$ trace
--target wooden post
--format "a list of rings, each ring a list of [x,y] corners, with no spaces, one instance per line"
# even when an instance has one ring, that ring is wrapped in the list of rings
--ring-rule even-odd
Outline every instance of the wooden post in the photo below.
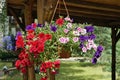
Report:
[[[53,74],[52,75],[51,70],[50,68],[47,72],[48,80],[55,80],[55,74]]]
[[[116,30],[115,29],[117,28],[111,28],[112,30],[111,29],[112,33],[112,67],[111,65],[112,71],[112,80],[116,80]]]
[[[24,13],[25,21],[25,25],[28,25],[32,23],[33,22],[32,13],[32,9],[34,2],[34,0],[29,0],[27,3],[26,1]],[[28,73],[28,74],[23,77],[26,77],[27,75],[27,79],[25,80],[36,80],[35,76],[34,65],[34,63],[31,67],[27,67]],[[29,53],[29,57],[32,63],[32,57]]]
[[[38,23],[43,24],[44,22],[44,1],[46,0],[37,0],[37,13]],[[47,16],[47,15],[46,14],[46,16]]]
[[[31,5],[33,4],[29,5],[31,4],[26,4],[25,7],[24,13],[25,21],[25,25],[28,25],[32,23],[32,18],[33,20],[32,15],[32,6]]]

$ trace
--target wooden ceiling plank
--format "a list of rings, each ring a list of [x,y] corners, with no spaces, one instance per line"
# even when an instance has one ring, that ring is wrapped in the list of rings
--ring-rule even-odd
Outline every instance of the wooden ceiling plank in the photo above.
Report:
[[[66,5],[69,6],[76,7],[81,8],[79,7],[85,8],[94,9],[107,11],[120,12],[120,10],[119,9],[115,9],[111,8],[98,6],[89,5],[85,4],[87,5],[81,4],[76,3],[66,2]],[[64,5],[62,4],[64,3],[60,2],[61,5]]]
[[[96,15],[100,16],[98,15],[106,17],[104,16],[108,17],[111,17],[120,18],[120,16],[118,15],[113,15],[100,13],[96,12],[94,12],[90,11],[92,12],[78,10],[69,10],[70,14],[72,12],[77,14],[82,13],[88,14],[90,15],[93,14],[91,15]],[[59,9],[57,10],[65,11],[65,9]]]
[[[12,4],[18,5],[21,4],[22,5],[25,0],[6,0],[7,3]]]
[[[76,7],[71,6],[67,6],[68,10],[75,10],[73,11],[77,10],[75,11],[81,11],[90,12],[102,14],[109,15],[120,16],[120,12],[116,12],[103,10],[94,9],[88,8],[79,7],[79,9]],[[60,8],[63,9],[64,9],[63,5],[62,4]]]
[[[107,20],[120,20],[120,18],[116,17],[112,17],[101,15],[96,15],[85,13],[80,12],[82,13],[80,13],[70,12],[70,15],[72,15],[80,17],[87,17],[100,19]],[[63,12],[60,14],[65,14],[66,16],[66,11],[64,10],[60,10]],[[60,11],[55,12],[58,13]]]
[[[118,0],[83,0],[87,2],[99,3],[104,4],[115,5],[120,6],[120,1]]]

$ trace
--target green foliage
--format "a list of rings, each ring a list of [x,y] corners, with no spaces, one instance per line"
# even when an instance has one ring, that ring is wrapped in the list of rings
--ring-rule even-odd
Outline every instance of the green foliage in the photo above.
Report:
[[[112,46],[111,41],[111,29],[109,28],[98,26],[96,26],[95,29],[95,33],[97,37],[95,42],[104,46],[105,52],[107,49],[109,54],[109,49],[111,49],[111,44]]]
[[[104,62],[108,63],[108,65],[104,67],[103,68],[104,71],[108,71],[111,72],[111,61],[112,53],[111,55],[112,51],[112,47],[111,36],[111,28],[101,27],[96,26],[95,29],[95,33],[97,37],[96,39],[96,43],[99,43],[103,45],[104,46],[104,50],[102,54],[102,56],[100,60],[101,60],[101,63],[105,63]],[[120,46],[120,41],[118,41],[116,47],[116,70],[119,76],[120,74],[120,67],[119,69],[120,63],[120,48],[119,44]]]
[[[119,76],[120,76],[120,41],[118,41],[116,48],[116,59],[117,57],[116,62],[116,70]]]
[[[5,32],[5,28],[4,27],[7,16],[7,15],[6,2],[5,4],[4,2],[4,5],[2,9],[2,13],[0,13],[0,30],[3,32]]]
[[[17,54],[13,51],[8,51],[1,48],[0,51],[0,59],[3,60],[15,60],[13,59],[17,58]]]
[[[1,22],[5,22],[5,19],[7,16],[6,3],[4,3],[4,5],[2,9],[2,13],[0,15],[1,18],[0,19]]]

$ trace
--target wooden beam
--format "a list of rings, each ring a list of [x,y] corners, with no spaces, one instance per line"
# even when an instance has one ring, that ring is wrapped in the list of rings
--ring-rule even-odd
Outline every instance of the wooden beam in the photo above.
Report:
[[[115,35],[116,31],[115,33],[115,28],[111,28],[112,36],[112,62],[111,66],[112,70],[112,80],[116,80],[116,33]]]
[[[10,3],[18,5],[19,4],[23,4],[23,1],[25,0],[6,0],[6,2],[10,4]]]
[[[9,8],[8,10],[13,16],[19,25],[22,30],[25,31],[25,29],[24,26],[25,26],[20,20],[18,15],[17,17],[17,14],[13,8]]]
[[[47,4],[46,2],[45,6],[46,4],[45,9],[45,13],[44,18],[46,21],[50,22],[53,14],[53,12],[55,8],[55,6],[57,2],[57,0],[47,0]]]
[[[17,4],[19,5],[15,4],[9,4],[8,2],[7,7],[8,5],[8,9],[9,7],[17,9],[24,9],[24,5],[21,5]]]
[[[91,2],[104,4],[115,5],[120,6],[120,4],[119,0],[83,0],[86,1]]]
[[[37,13],[38,23],[43,24],[44,22],[44,1],[46,0],[37,0]]]
[[[79,7],[86,8],[95,9],[99,10],[110,11],[116,12],[120,12],[120,10],[116,8],[111,8],[108,4],[107,6],[107,3],[105,7],[101,6],[103,5],[102,3],[100,7],[100,5],[96,5],[95,3],[91,3],[91,4],[88,2],[82,1],[84,0],[80,1],[81,0],[77,1],[73,1],[75,2],[71,1],[66,1],[66,5],[69,6],[76,7],[81,8]],[[61,1],[60,4],[63,4]],[[111,4],[111,6],[112,6],[112,5]],[[108,8],[108,6],[109,6],[109,7]]]
[[[91,15],[91,14],[94,15],[100,16],[107,17],[120,18],[120,16],[119,15],[115,15],[114,13],[114,15],[110,14],[98,13],[99,12],[88,11],[90,12],[86,11],[77,10],[73,9],[75,10],[70,9],[69,11],[70,13],[73,12],[71,13],[82,14],[80,13]],[[65,11],[65,9],[61,9],[63,8],[57,10]]]
[[[69,12],[70,16],[73,16],[84,17],[95,18],[93,19],[97,18],[96,19],[109,20],[120,20],[120,18],[116,17],[110,17],[102,15],[98,15],[86,13],[82,13],[81,11],[81,13],[77,13],[69,11],[70,13]],[[62,13],[59,14],[61,14],[63,14],[61,15],[66,14],[67,15],[65,10],[61,10]],[[59,12],[57,9],[56,13],[57,13],[58,15],[59,13]]]
[[[91,8],[87,8],[79,7],[79,10],[78,7],[71,6],[67,6],[68,10],[71,11],[69,10],[76,12],[85,12],[93,14],[97,14],[111,16],[120,17],[119,13],[120,15],[120,12],[115,12],[111,11],[101,10]],[[64,4],[62,4],[60,8],[62,9],[66,9],[64,7]]]
[[[29,25],[33,22],[32,13],[32,9],[34,0],[29,0],[27,4],[25,4],[24,14],[25,20],[25,25]]]
[[[49,15],[50,16],[52,8],[53,8],[53,4],[52,6],[53,2],[53,0],[46,0],[48,1],[44,4],[46,5],[45,8],[45,13],[44,17],[45,21],[48,20]]]

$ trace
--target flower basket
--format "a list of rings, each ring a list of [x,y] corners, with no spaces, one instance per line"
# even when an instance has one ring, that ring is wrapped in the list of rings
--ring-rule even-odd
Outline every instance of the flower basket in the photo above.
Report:
[[[67,58],[71,57],[71,52],[67,50],[66,50],[63,48],[59,49],[58,50],[59,58]]]

